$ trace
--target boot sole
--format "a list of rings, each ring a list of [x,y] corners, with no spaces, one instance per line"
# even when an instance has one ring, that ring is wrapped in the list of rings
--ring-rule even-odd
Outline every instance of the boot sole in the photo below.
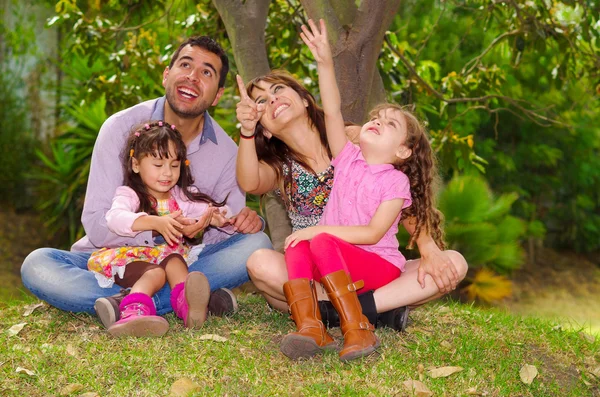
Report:
[[[202,327],[207,317],[208,311],[208,304],[210,297],[210,285],[205,275],[200,272],[192,272],[187,277],[185,283],[185,295],[188,305],[188,311],[187,318],[185,322],[187,328],[196,329]]]
[[[107,329],[114,324],[117,320],[115,313],[115,310],[112,304],[105,298],[100,298],[96,300],[94,305],[94,309],[101,322]]]
[[[280,347],[281,352],[289,358],[295,360],[312,357],[324,350],[335,350],[336,346],[335,342],[334,342],[322,347],[317,344],[313,338],[297,335],[286,335],[281,342]]]
[[[344,362],[350,361],[358,358],[367,356],[375,352],[378,347],[380,346],[380,342],[379,338],[375,335],[376,341],[375,345],[359,350],[353,351],[343,355],[340,354],[340,359],[343,363]]]
[[[107,331],[114,337],[130,336],[139,337],[159,337],[164,335],[168,331],[169,325],[167,321],[164,318],[156,316],[141,316],[124,323],[111,326]]]

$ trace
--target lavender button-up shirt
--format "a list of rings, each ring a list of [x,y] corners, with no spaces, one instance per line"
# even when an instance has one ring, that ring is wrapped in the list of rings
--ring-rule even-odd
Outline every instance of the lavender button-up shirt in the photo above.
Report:
[[[82,217],[82,222],[87,235],[78,241],[71,247],[72,251],[92,252],[103,247],[140,246],[154,246],[151,230],[142,232],[133,237],[123,237],[113,233],[107,228],[106,213],[111,208],[112,200],[117,188],[123,184],[123,173],[121,156],[128,134],[135,125],[151,120],[164,120],[165,96],[157,99],[147,101],[114,114],[105,121],[100,130],[93,151]],[[195,181],[194,185],[217,201],[223,201],[227,196],[227,204],[235,215],[245,206],[245,195],[238,185],[236,178],[236,168],[237,145],[213,119],[206,111],[202,132],[187,146],[187,155],[190,162],[190,168]],[[230,235],[210,227],[204,234],[203,243],[212,244],[226,239]]]

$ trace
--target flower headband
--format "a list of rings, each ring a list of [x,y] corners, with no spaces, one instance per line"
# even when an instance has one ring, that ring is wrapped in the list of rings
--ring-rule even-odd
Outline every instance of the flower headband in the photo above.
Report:
[[[173,131],[176,131],[176,128],[174,124],[169,125],[163,121],[159,121],[155,122],[149,123],[144,124],[141,128],[135,131],[134,134],[136,138],[141,136],[141,134],[145,132],[150,130],[152,128],[165,126],[165,125]],[[129,152],[129,158],[133,157],[134,153],[135,152],[133,147],[132,147]],[[189,160],[186,159],[185,162],[186,165],[189,166]],[[133,143],[134,145],[135,143],[135,139]]]

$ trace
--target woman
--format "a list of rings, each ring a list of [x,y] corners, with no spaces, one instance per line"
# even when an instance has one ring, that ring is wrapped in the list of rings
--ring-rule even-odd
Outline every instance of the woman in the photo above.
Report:
[[[241,124],[241,136],[237,162],[237,179],[242,189],[253,194],[263,194],[274,190],[285,201],[294,231],[316,224],[319,220],[331,189],[333,178],[331,155],[327,142],[323,112],[316,103],[314,98],[303,86],[287,73],[280,71],[273,71],[267,75],[255,79],[246,86],[238,75],[241,99],[237,106],[237,117]],[[441,250],[430,236],[422,232],[416,242],[422,257],[407,262],[401,277],[375,291],[361,294],[360,298],[364,313],[373,324],[388,325],[400,331],[406,326],[407,306],[415,306],[440,297],[454,289],[466,275],[467,265],[461,254],[455,251]],[[263,249],[252,254],[247,263],[249,276],[273,308],[283,311],[288,309],[282,286],[288,279],[284,256],[279,252]],[[330,326],[337,325],[336,313],[328,303],[320,302],[323,321]],[[415,229],[414,218],[408,217],[401,222],[411,235]],[[348,136],[357,136],[356,127],[346,127]],[[321,289],[319,293],[320,301],[326,300],[326,296]]]

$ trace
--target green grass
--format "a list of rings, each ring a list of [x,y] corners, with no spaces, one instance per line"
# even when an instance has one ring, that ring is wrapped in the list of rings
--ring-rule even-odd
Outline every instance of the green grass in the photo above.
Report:
[[[171,314],[167,316],[172,328],[165,336],[157,339],[112,339],[92,316],[69,314],[44,305],[25,318],[23,301],[0,305],[0,396],[34,396],[57,395],[69,384],[80,384],[83,388],[71,395],[93,392],[100,396],[169,396],[172,383],[186,376],[201,387],[195,395],[286,396],[354,395],[359,396],[410,396],[401,383],[409,379],[422,380],[436,396],[589,396],[600,395],[600,382],[593,372],[600,376],[600,341],[576,331],[566,331],[547,321],[521,318],[496,310],[486,310],[454,303],[436,303],[411,312],[411,322],[406,333],[400,334],[390,330],[376,330],[382,344],[378,353],[367,358],[344,364],[339,361],[336,352],[329,352],[307,361],[292,362],[279,352],[279,340],[293,328],[287,315],[269,311],[262,298],[252,295],[240,297],[240,310],[230,318],[210,318],[201,331],[189,331]],[[430,367],[461,366],[464,370],[445,378],[433,379],[426,374]],[[519,371],[524,364],[535,365],[540,373],[530,386],[520,382]],[[8,329],[16,323],[28,323],[17,336],[8,336]],[[199,339],[203,334],[217,334],[226,338],[226,343]],[[18,366],[34,371],[34,376],[15,372]],[[340,332],[337,328],[332,334],[339,340]]]

